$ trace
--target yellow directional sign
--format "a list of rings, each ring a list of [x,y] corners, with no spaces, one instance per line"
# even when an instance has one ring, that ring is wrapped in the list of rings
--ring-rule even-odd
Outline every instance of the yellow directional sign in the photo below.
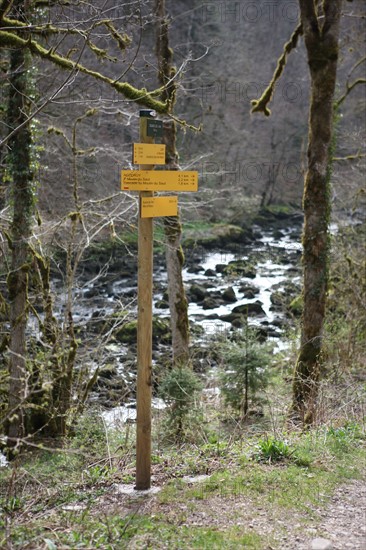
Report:
[[[143,164],[147,165],[151,164],[162,165],[166,164],[166,148],[165,144],[156,144],[135,143],[133,146],[133,164]]]
[[[178,216],[178,200],[176,196],[171,196],[167,197],[163,197],[141,197],[140,204],[140,216],[143,218],[148,218],[166,216]]]
[[[166,171],[158,170],[154,171],[142,170],[121,170],[121,189],[125,191],[179,191],[194,192],[198,190],[198,172],[194,171]]]

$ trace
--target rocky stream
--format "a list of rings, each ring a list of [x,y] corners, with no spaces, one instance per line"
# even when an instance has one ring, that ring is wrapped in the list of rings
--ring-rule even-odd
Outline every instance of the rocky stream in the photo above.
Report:
[[[198,239],[185,247],[185,263],[183,278],[189,303],[189,316],[191,332],[191,347],[194,369],[203,374],[216,363],[209,351],[215,339],[229,337],[248,322],[249,326],[255,326],[261,339],[273,341],[278,349],[284,345],[284,334],[301,311],[301,218],[295,218],[264,227],[256,226],[251,229],[250,236],[242,240],[236,233],[235,240],[231,240],[232,231],[227,231],[227,237],[207,241]],[[117,413],[124,419],[135,417],[137,274],[136,254],[128,254],[112,260],[112,268],[103,274],[101,263],[88,261],[83,265],[83,273],[79,280],[84,281],[75,292],[74,320],[86,350],[93,348],[94,352],[85,356],[91,371],[99,368],[98,378],[91,394],[91,400],[109,411],[108,419]],[[171,363],[171,340],[164,253],[159,252],[154,255],[153,369],[156,389],[162,369]],[[63,297],[59,287],[56,283],[57,293],[61,308]],[[160,400],[154,399],[155,406],[163,406]]]

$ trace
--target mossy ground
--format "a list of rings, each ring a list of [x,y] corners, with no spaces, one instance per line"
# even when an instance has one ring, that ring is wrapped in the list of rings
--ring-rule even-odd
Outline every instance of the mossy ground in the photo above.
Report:
[[[153,496],[122,493],[120,489],[125,483],[133,487],[135,471],[134,456],[134,425],[127,424],[109,432],[97,414],[86,414],[75,430],[75,435],[60,448],[31,448],[6,468],[0,470],[1,490],[0,546],[6,548],[41,548],[52,549],[97,548],[109,549],[130,548],[244,548],[256,550],[281,547],[281,537],[296,515],[296,532],[300,535],[319,520],[319,510],[325,506],[336,486],[351,479],[363,478],[366,472],[365,435],[363,422],[339,417],[334,421],[304,433],[286,430],[280,416],[270,418],[271,404],[266,412],[267,418],[243,424],[223,417],[224,411],[221,402],[207,402],[199,425],[192,423],[192,441],[169,445],[163,435],[164,423],[160,413],[155,417],[152,463],[152,485],[161,489]],[[291,451],[282,457],[263,453],[263,442],[269,437],[284,444]],[[277,378],[277,398],[285,388]],[[208,476],[196,483],[194,478],[199,475]]]
[[[323,373],[327,375],[320,387],[317,424],[304,433],[285,423],[291,393],[292,371],[296,349],[288,348],[275,359],[270,387],[266,389],[264,417],[251,417],[243,424],[223,406],[222,399],[215,394],[202,394],[200,416],[188,415],[184,442],[166,436],[163,413],[155,413],[152,465],[152,485],[161,489],[157,495],[138,497],[121,493],[121,484],[133,485],[135,477],[135,424],[124,424],[109,431],[98,413],[87,412],[74,429],[73,436],[62,442],[43,441],[41,446],[35,441],[8,467],[0,468],[0,548],[44,549],[200,548],[245,548],[258,550],[271,548],[281,550],[284,532],[294,533],[303,540],[309,527],[314,528],[336,487],[353,479],[365,479],[366,468],[364,408],[365,383],[364,372],[365,345],[359,329],[365,326],[364,311],[352,291],[355,278],[349,279],[345,266],[359,277],[357,257],[337,256],[337,303],[332,303],[325,338]],[[182,478],[203,476],[200,483]],[[275,448],[290,449],[285,454],[274,453]]]

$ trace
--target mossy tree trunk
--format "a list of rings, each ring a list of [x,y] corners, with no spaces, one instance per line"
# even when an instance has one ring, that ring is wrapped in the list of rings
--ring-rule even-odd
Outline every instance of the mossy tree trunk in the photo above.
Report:
[[[292,408],[291,415],[294,420],[309,424],[314,422],[319,381],[323,330],[328,276],[330,198],[329,188],[331,156],[330,151],[332,138],[334,111],[333,107],[337,68],[339,31],[342,0],[325,0],[322,5],[308,0],[300,0],[301,20],[311,79],[311,96],[308,143],[308,165],[305,181],[303,201],[304,215],[303,248],[303,258],[304,280],[303,286],[304,304],[302,323],[301,344],[294,375]]]
[[[188,305],[183,282],[182,272],[184,261],[184,256],[181,243],[182,228],[179,217],[168,217],[164,218],[164,228],[166,240],[166,255],[169,303],[172,335],[173,359],[174,364],[189,364],[189,334]],[[166,145],[167,157],[167,166],[171,169],[178,170],[177,155],[175,147],[175,123],[172,121],[164,124],[164,140]]]
[[[25,124],[29,113],[31,100],[29,96],[31,60],[29,52],[23,48],[16,48],[11,52],[9,69],[10,73],[9,99],[7,117],[9,131],[19,126],[23,125],[8,143],[8,160],[9,174],[12,181],[12,197],[13,215],[11,227],[11,270],[7,278],[10,306],[9,378],[9,390],[7,424],[8,447],[14,447],[24,434],[25,424],[24,415],[27,392],[26,340],[25,335],[28,313],[28,275],[30,255],[29,243],[34,205],[34,174],[32,169],[31,156],[32,140],[30,124]],[[17,11],[18,18],[25,21],[25,2],[19,1],[14,3],[14,7]]]
[[[172,336],[173,364],[189,364],[189,335],[188,304],[183,283],[182,272],[184,256],[181,244],[182,229],[179,217],[164,217],[164,228],[166,240],[166,254],[169,302]],[[172,64],[173,52],[169,46],[168,23],[165,7],[165,0],[156,0],[156,13],[158,18],[157,51],[159,70],[159,81],[165,88],[162,94],[162,100],[168,102],[171,111],[175,103],[176,85],[174,80],[175,70]],[[166,163],[168,170],[179,170],[178,155],[176,148],[176,123],[172,120],[164,123],[164,142],[166,146]]]

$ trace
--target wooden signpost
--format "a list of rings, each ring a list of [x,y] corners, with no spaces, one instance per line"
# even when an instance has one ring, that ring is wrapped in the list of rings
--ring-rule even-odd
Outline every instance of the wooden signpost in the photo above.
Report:
[[[152,302],[153,272],[153,218],[160,216],[178,216],[178,200],[176,196],[154,196],[154,191],[198,191],[198,173],[191,171],[175,171],[153,170],[154,166],[165,164],[165,144],[154,144],[154,138],[163,136],[163,121],[156,120],[154,111],[146,110],[140,110],[140,143],[133,144],[133,162],[140,165],[138,170],[121,170],[121,189],[125,191],[139,191],[138,254],[138,316],[137,339],[137,420],[136,443],[136,490],[148,490],[151,485],[151,406],[152,384]]]
[[[141,170],[137,171],[131,170],[122,170],[121,176],[122,190],[129,191],[135,190],[136,191],[142,190],[157,191],[176,191],[195,192],[198,188],[198,173],[193,171],[181,171]]]
[[[165,196],[163,197],[141,197],[140,202],[140,215],[142,218],[146,218],[164,216],[178,216],[178,198],[175,196]]]
[[[159,144],[140,143],[136,144],[133,144],[133,164],[147,164],[164,165],[166,162],[165,154],[166,156],[166,146],[163,144]]]

